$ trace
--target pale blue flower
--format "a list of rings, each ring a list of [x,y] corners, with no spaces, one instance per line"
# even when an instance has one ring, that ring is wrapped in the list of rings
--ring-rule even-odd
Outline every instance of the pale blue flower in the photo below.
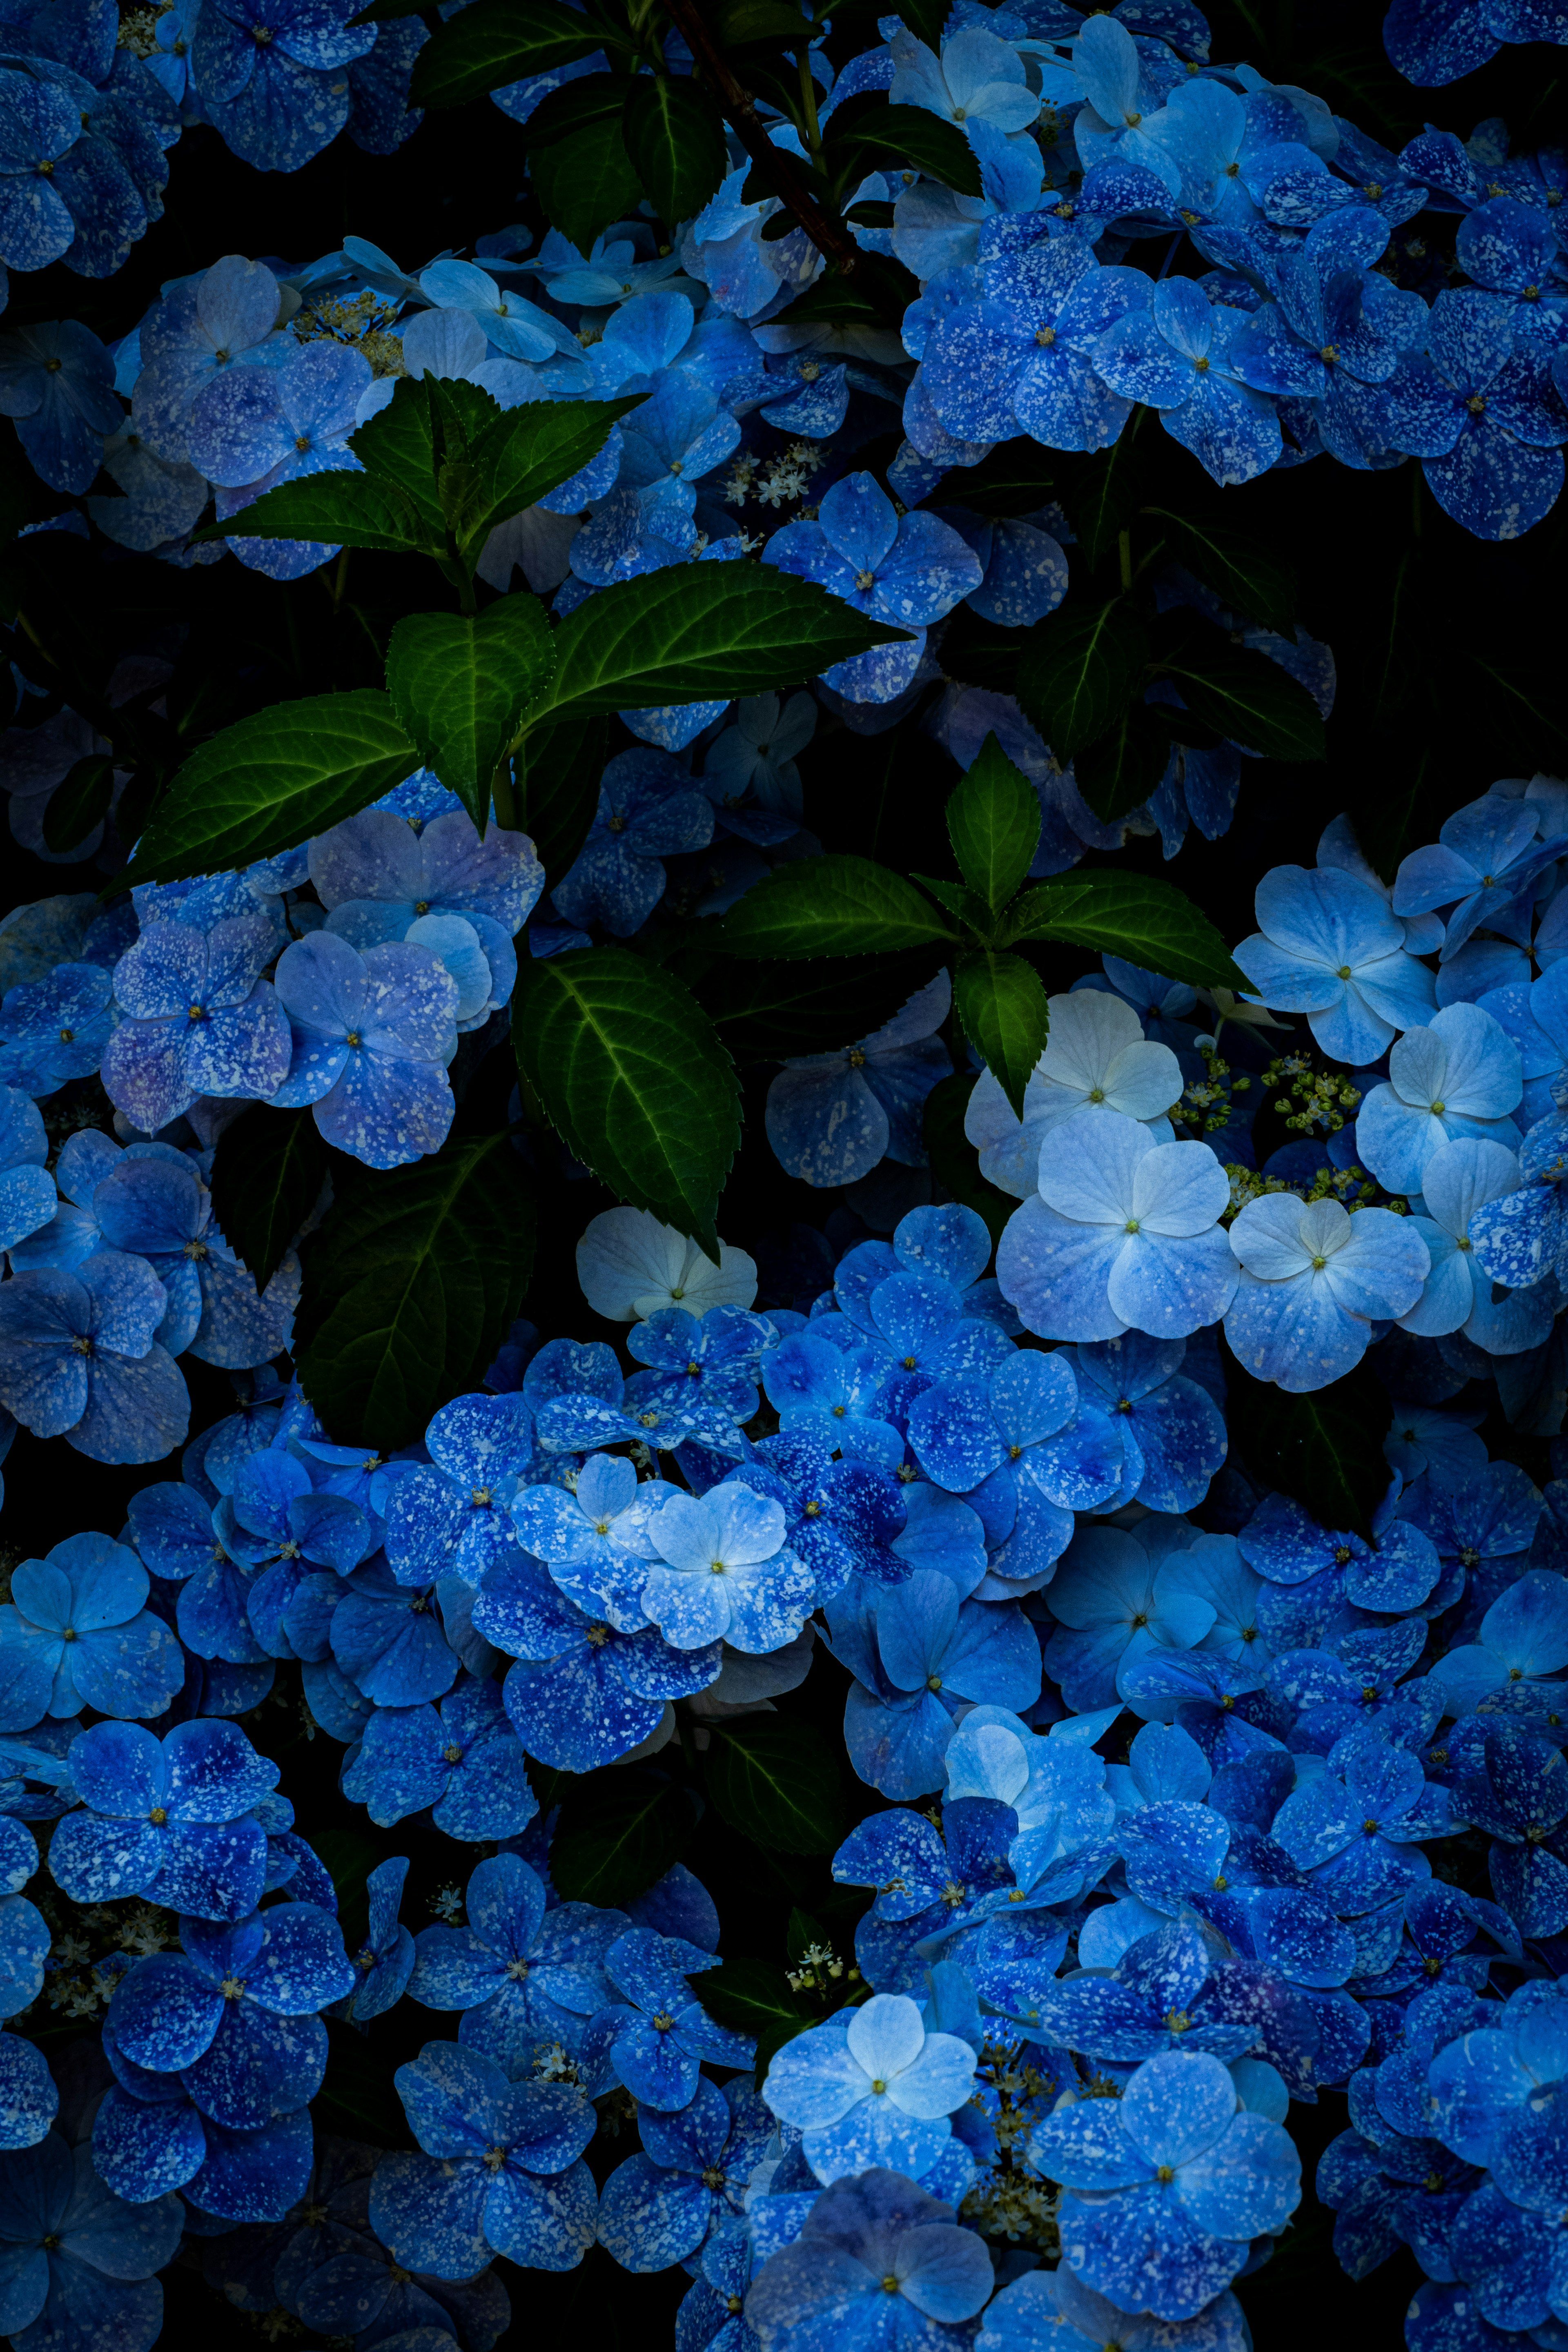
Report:
[[[1235,956],[1264,1003],[1276,1011],[1306,1013],[1314,1038],[1325,1053],[1355,1067],[1375,1063],[1399,1032],[1426,1024],[1436,1007],[1433,974],[1405,950],[1404,928],[1375,887],[1354,876],[1331,869],[1273,868],[1257,888],[1256,909],[1259,930],[1238,944]]]
[[[1356,1119],[1356,1154],[1390,1193],[1420,1193],[1427,1163],[1445,1140],[1471,1136],[1514,1149],[1520,1131],[1509,1114],[1519,1105],[1523,1088],[1520,1050],[1489,1013],[1478,1005],[1460,1003],[1437,1012],[1428,1025],[1412,1028],[1394,1043],[1389,1055],[1389,1079],[1363,1096]]]
[[[917,2002],[902,1995],[877,1994],[862,2006],[846,2011],[784,2044],[770,2065],[762,2094],[777,2116],[802,2130],[805,2158],[824,2184],[879,2165],[919,2178],[937,2161],[951,2134],[950,2117],[971,2095],[977,2053],[950,2032],[928,2032]]]
[[[1242,1274],[1226,1320],[1226,1340],[1247,1370],[1295,1393],[1313,1390],[1339,1378],[1358,1363],[1371,1339],[1373,1322],[1406,1314],[1418,1299],[1433,1263],[1425,1240],[1410,1221],[1385,1210],[1362,1209],[1352,1214],[1332,1199],[1308,1204],[1293,1193],[1262,1195],[1247,1203],[1230,1229],[1229,1243]]]

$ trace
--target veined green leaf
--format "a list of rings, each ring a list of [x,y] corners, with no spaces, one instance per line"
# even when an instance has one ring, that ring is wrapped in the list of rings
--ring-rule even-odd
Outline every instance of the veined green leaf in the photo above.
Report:
[[[288,849],[365,808],[416,770],[420,754],[398,721],[390,698],[379,689],[363,688],[277,705],[238,721],[204,743],[179,769],[149,823],[125,884],[175,881],[240,866]]]
[[[711,937],[701,941],[718,952],[748,958],[792,959],[887,953],[956,941],[956,929],[910,880],[870,860],[847,855],[784,864],[754,886],[715,924]]]
[[[1268,629],[1288,635],[1292,633],[1296,602],[1296,582],[1290,569],[1239,533],[1154,505],[1142,511],[1168,529],[1180,561],[1233,612]]]
[[[867,105],[853,97],[835,110],[826,129],[830,154],[836,164],[841,156],[854,156],[858,168],[861,151],[870,155],[898,157],[962,194],[976,197],[983,193],[979,163],[960,129],[922,107],[883,102],[879,94],[866,93]]]
[[[692,1797],[665,1779],[595,1777],[567,1798],[551,1849],[551,1876],[563,1900],[616,1907],[636,1900],[678,1861],[697,1823]]]
[[[689,78],[665,74],[636,77],[626,96],[623,130],[626,153],[657,214],[669,227],[694,217],[716,193],[730,168],[722,119],[706,90]]]
[[[397,553],[435,552],[442,544],[417,500],[395,483],[347,468],[304,477],[270,489],[229,519],[203,525],[190,535],[195,541],[208,541],[235,537],[297,540]]]
[[[936,951],[914,950],[900,956],[830,958],[812,962],[758,963],[716,960],[691,985],[713,1023],[720,1040],[738,1063],[774,1060],[836,1051],[872,1034],[889,1021],[937,970]]]
[[[627,151],[621,126],[633,78],[616,73],[582,77],[552,91],[531,115],[528,126],[530,175],[545,217],[584,254],[604,229],[634,210],[642,192],[637,172]]]
[[[472,468],[471,488],[453,520],[461,551],[471,571],[491,530],[540,500],[597,457],[617,419],[642,404],[642,394],[610,401],[534,402],[499,416],[472,444],[468,457]]]
[[[1109,730],[1078,753],[1073,772],[1089,808],[1108,823],[1142,804],[1159,787],[1170,758],[1171,730],[1163,721],[1163,711],[1137,700],[1124,704]]]
[[[1017,1117],[1022,1119],[1026,1087],[1047,1040],[1049,1016],[1044,987],[1032,967],[1020,955],[977,949],[959,955],[953,971],[954,1001],[963,1029],[1002,1087]]]
[[[554,643],[541,604],[529,593],[503,596],[476,617],[435,614],[407,615],[393,628],[386,660],[387,687],[401,722],[437,779],[460,798],[482,835],[489,818],[493,772],[516,735],[524,713],[546,684],[554,667]]]
[[[1324,721],[1310,692],[1279,664],[1259,652],[1236,645],[1191,616],[1170,616],[1158,649],[1160,669],[1173,684],[1198,721],[1261,756],[1290,762],[1320,761],[1328,757]]]
[[[602,35],[583,15],[552,0],[474,0],[474,4],[440,26],[416,60],[409,100],[415,106],[438,108],[460,105],[517,80],[585,58],[601,46]]]
[[[522,957],[513,1004],[513,1038],[520,1068],[570,1149],[626,1202],[646,1209],[696,1240],[717,1264],[716,1205],[740,1138],[738,1087],[732,1065],[705,1013],[680,982],[662,967],[619,947],[606,946],[541,959]]]
[[[1014,902],[1008,935],[1011,943],[1049,939],[1062,940],[1096,953],[1115,955],[1143,969],[1198,986],[1223,985],[1242,992],[1250,985],[1235,963],[1215,927],[1181,890],[1157,878],[1131,873],[1084,869],[1031,887]]]
[[[1048,616],[1031,631],[1018,670],[1018,699],[1056,755],[1063,763],[1108,731],[1140,685],[1150,653],[1145,633],[1128,607],[1117,599],[1093,609],[1075,609],[1071,605]]]
[[[604,716],[566,715],[554,725],[531,730],[515,759],[513,770],[521,827],[531,836],[550,885],[565,873],[582,849],[597,811],[606,752],[608,721]]]
[[[727,1822],[764,1848],[793,1853],[827,1853],[842,1841],[844,1827],[836,1757],[811,1727],[789,1717],[773,1715],[736,1718],[712,1725],[712,1740],[707,1755],[706,1783],[714,1806]]]
[[[372,1171],[343,1160],[335,1163],[336,1198],[321,1226],[302,1248],[304,1280],[294,1347],[303,1385],[342,1440],[388,1453],[416,1437],[440,1405],[478,1383],[520,1309],[533,1255],[534,1215],[520,1161],[504,1134],[451,1139],[437,1153],[405,1168]]]
[[[1393,1415],[1389,1393],[1366,1363],[1325,1387],[1304,1394],[1290,1394],[1247,1373],[1226,1346],[1226,1412],[1234,1450],[1255,1476],[1300,1501],[1321,1526],[1373,1538],[1372,1517],[1387,1488],[1389,1473],[1383,1444]]]
[[[994,734],[987,735],[975,760],[948,799],[945,814],[955,857],[965,883],[994,910],[1005,906],[1025,881],[1038,845],[1042,819],[1039,793],[1004,752]]]
[[[258,1292],[264,1289],[321,1194],[331,1155],[310,1109],[274,1109],[263,1104],[247,1110],[221,1134],[215,1155],[211,1182],[214,1219],[228,1243],[248,1270]]]

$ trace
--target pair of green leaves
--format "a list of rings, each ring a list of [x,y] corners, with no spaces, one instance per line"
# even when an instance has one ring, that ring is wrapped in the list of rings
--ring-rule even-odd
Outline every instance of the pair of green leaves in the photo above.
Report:
[[[753,694],[778,688],[900,634],[862,617],[818,586],[764,565],[745,562],[679,567],[609,586],[552,626],[535,600],[522,592],[500,600],[478,616],[420,614],[398,623],[388,651],[388,690],[363,688],[271,707],[211,737],[178,771],[149,822],[130,881],[172,881],[240,866],[286,850],[365,808],[424,764],[463,797],[478,824],[488,816],[492,771],[509,750],[518,753],[525,777],[564,776],[567,793],[552,813],[559,840],[579,847],[597,802],[601,761],[593,760],[593,725],[616,710]],[[531,782],[524,786],[524,819],[534,799]]]

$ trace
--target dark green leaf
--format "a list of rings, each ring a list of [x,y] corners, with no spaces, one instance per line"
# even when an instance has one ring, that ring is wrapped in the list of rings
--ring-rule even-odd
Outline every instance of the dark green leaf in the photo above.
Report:
[[[428,613],[405,616],[393,630],[386,658],[387,687],[398,715],[427,768],[462,801],[482,835],[489,819],[493,773],[517,733],[524,713],[543,688],[554,668],[554,645],[542,604],[529,593],[502,596],[477,617]]]
[[[956,467],[944,476],[931,495],[931,504],[956,503],[989,518],[1014,518],[1033,512],[1054,499],[1058,455],[1026,438],[1015,438],[998,445],[973,467]]]
[[[878,229],[889,229],[894,226],[896,212],[894,205],[885,202],[865,201],[853,204],[845,212],[845,219],[856,226]]]
[[[1137,701],[1125,704],[1109,731],[1078,753],[1073,771],[1082,796],[1094,814],[1108,823],[1144,803],[1160,785],[1170,758],[1170,730],[1157,709]]]
[[[921,874],[911,876],[956,920],[984,933],[990,929],[992,911],[985,898],[963,885]]]
[[[976,1078],[967,1067],[941,1081],[925,1100],[921,1129],[934,1179],[952,1198],[983,1216],[994,1244],[1018,1203],[994,1186],[980,1173],[977,1150],[964,1134],[964,1116]]]
[[[374,1839],[351,1828],[331,1827],[311,1832],[310,1844],[331,1876],[338,1902],[338,1915],[348,1948],[352,1952],[364,1937],[368,1925],[368,1901],[366,1885],[369,1874],[384,1857],[384,1848]]]
[[[1154,506],[1143,511],[1166,527],[1178,559],[1234,613],[1268,629],[1292,635],[1297,591],[1293,572],[1252,541],[1233,531]]]
[[[452,520],[464,558],[472,570],[492,529],[531,506],[577,473],[600,453],[616,420],[642,404],[642,394],[613,401],[535,402],[507,413],[487,425],[468,449],[472,486]]]
[[[678,1861],[696,1824],[692,1803],[685,1792],[666,1780],[641,1775],[610,1781],[595,1776],[564,1805],[559,1829],[551,1843],[551,1876],[563,1899],[619,1908],[643,1894]]]
[[[398,553],[426,553],[438,543],[416,501],[395,484],[347,469],[307,476],[268,490],[233,518],[202,526],[190,535],[197,542],[233,537],[298,540]]]
[[[942,34],[951,12],[952,0],[910,0],[910,5],[900,7],[900,19],[913,34],[934,51],[939,48]]]
[[[405,1168],[374,1171],[343,1160],[335,1167],[336,1199],[322,1225],[303,1247],[304,1280],[294,1349],[302,1384],[324,1419],[342,1441],[388,1453],[417,1437],[440,1404],[478,1384],[521,1307],[533,1256],[533,1207],[509,1137],[450,1139],[438,1153]]]
[[[1042,819],[1039,794],[1005,753],[994,733],[986,737],[974,761],[947,801],[945,815],[955,857],[965,882],[994,910],[1007,904],[1026,877],[1038,845]]]
[[[720,5],[707,5],[702,11],[721,47],[726,50],[761,41],[784,41],[797,47],[805,30],[799,10],[782,5],[782,0],[720,0]]]
[[[1030,887],[1015,903],[1009,934],[1012,943],[1047,939],[1062,940],[1096,953],[1115,955],[1141,968],[1198,986],[1225,986],[1239,992],[1250,987],[1213,924],[1182,891],[1156,878],[1124,871],[1081,870]]]
[[[1065,762],[1109,730],[1140,686],[1149,656],[1148,640],[1142,626],[1120,599],[1094,608],[1066,607],[1033,628],[1018,667],[1018,700],[1059,761]]]
[[[953,941],[954,928],[912,882],[873,861],[852,856],[830,856],[784,864],[746,892],[700,943],[719,952],[752,959],[789,959],[893,952]]]
[[[897,157],[960,194],[977,198],[984,193],[979,165],[972,147],[957,127],[921,107],[877,102],[871,109],[847,119],[853,99],[834,112],[826,130],[830,152],[852,154],[858,169],[862,150],[871,156]]]
[[[953,971],[954,1003],[965,1033],[1002,1087],[1017,1117],[1022,1119],[1025,1090],[1046,1045],[1049,1018],[1045,991],[1037,972],[1021,956],[979,949],[959,955]]]
[[[1189,614],[1172,614],[1159,647],[1160,667],[1180,692],[1188,708],[1201,722],[1260,756],[1294,763],[1326,760],[1327,741],[1323,720],[1311,693],[1278,663],[1261,653],[1234,644]]]
[[[963,683],[978,686],[989,691],[1014,697],[1017,689],[1019,664],[1028,641],[1023,631],[1003,628],[984,620],[966,605],[961,605],[949,620],[942,645],[942,666],[945,675]]]
[[[819,1920],[796,1906],[792,1908],[786,1927],[785,1948],[788,1958],[798,1966],[807,1949],[814,1947],[821,1948],[831,1944],[831,1937]]]
[[[443,541],[445,520],[437,491],[437,462],[428,382],[405,376],[395,382],[392,400],[350,436],[348,446],[370,476],[385,488],[400,490],[413,502],[425,543],[438,545]]]
[[[437,108],[460,105],[517,80],[581,60],[600,47],[599,32],[580,14],[554,0],[474,0],[474,4],[438,26],[416,60],[410,93],[411,105]]]
[[[1321,1528],[1372,1538],[1372,1515],[1387,1489],[1390,1473],[1382,1447],[1394,1412],[1389,1393],[1365,1361],[1339,1381],[1304,1394],[1290,1394],[1247,1373],[1225,1346],[1228,1423],[1233,1451],[1259,1486],[1276,1488],[1300,1501]]]
[[[211,1181],[214,1218],[224,1237],[249,1272],[258,1291],[264,1290],[320,1196],[331,1154],[310,1109],[272,1109],[261,1104],[224,1130],[216,1150]]]
[[[743,1958],[726,1961],[719,1969],[702,1973],[694,1985],[703,2006],[719,2024],[756,2039],[756,2073],[760,2081],[778,2049],[817,2021],[819,2013],[789,1986],[787,1972],[775,1962]]]
[[[716,1204],[739,1141],[738,1088],[732,1066],[707,1016],[686,988],[662,967],[614,945],[540,959],[522,957],[513,1004],[513,1036],[519,1066],[568,1146],[623,1202],[646,1209],[699,1242],[717,1264]]]
[[[109,816],[116,762],[110,754],[91,753],[76,762],[48,797],[42,823],[45,845],[58,856],[66,855],[79,846]]]
[[[718,190],[730,168],[722,119],[707,93],[691,78],[663,75],[636,77],[626,98],[623,131],[626,152],[657,215],[669,226],[693,218]]]
[[[773,1715],[740,1717],[710,1724],[712,1737],[706,1760],[706,1784],[715,1809],[730,1825],[764,1848],[794,1853],[827,1853],[841,1842],[844,1832],[836,1754],[813,1728],[793,1718]]]
[[[622,122],[632,78],[618,74],[596,74],[570,82],[550,93],[530,117],[528,130],[530,173],[534,192],[548,221],[585,254],[605,228],[634,211],[643,191],[622,134]]]
[[[1135,436],[1141,411],[1110,449],[1087,455],[1067,454],[1055,457],[1058,494],[1085,559],[1093,570],[1115,546],[1122,530],[1129,528],[1139,503],[1143,474]]]
[[[814,583],[795,578],[772,566],[742,562],[677,566],[612,585],[586,601],[563,621],[557,632],[557,669],[542,711],[605,712],[754,694],[795,683],[877,644],[902,642],[906,634],[865,618]]]
[[[604,716],[568,716],[553,726],[530,730],[513,763],[520,824],[531,838],[550,885],[566,872],[583,847],[596,814],[607,747],[608,721]]]
[[[418,769],[420,755],[398,723],[390,698],[380,689],[361,688],[270,707],[226,729],[199,748],[181,767],[147,826],[134,866],[121,879],[128,887],[145,881],[171,882],[234,868],[284,851],[367,807]]]
[[[933,950],[916,950],[899,956],[829,958],[812,962],[750,963],[714,961],[693,984],[695,993],[712,1020],[721,1041],[739,1064],[838,1051],[874,1033],[895,1015],[916,990],[931,980],[937,965]]]

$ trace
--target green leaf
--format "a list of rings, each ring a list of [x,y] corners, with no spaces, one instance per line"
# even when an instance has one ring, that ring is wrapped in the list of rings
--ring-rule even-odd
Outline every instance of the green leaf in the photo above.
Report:
[[[1032,630],[1018,669],[1018,698],[1026,714],[1063,764],[1110,730],[1140,685],[1150,655],[1146,634],[1125,604],[1118,599],[1086,610],[1070,606],[1047,617]]]
[[[363,688],[271,706],[220,731],[183,763],[146,827],[134,866],[121,878],[126,887],[146,881],[171,882],[237,868],[289,848],[363,809],[413,773],[420,764],[419,753],[398,722],[389,696],[378,689]]]
[[[860,152],[899,158],[962,194],[977,197],[984,193],[980,169],[973,149],[957,127],[921,107],[882,102],[879,94],[865,94],[874,102],[862,109],[854,97],[837,109],[826,129],[832,161],[853,157],[858,166]]]
[[[725,1961],[720,1968],[703,1973],[697,1982],[702,2005],[719,2024],[755,2038],[757,2078],[762,2079],[778,2049],[819,2021],[819,2013],[791,1988],[786,1971],[775,1962],[742,1958]]]
[[[934,1180],[954,1199],[980,1214],[989,1227],[994,1246],[1018,1203],[980,1174],[977,1150],[964,1134],[964,1117],[977,1075],[965,1068],[941,1081],[925,1100],[922,1120],[922,1133]]]
[[[1079,788],[1090,810],[1108,823],[1139,806],[1159,787],[1170,759],[1171,731],[1159,710],[1135,700],[1125,704],[1110,730],[1079,753],[1073,769]]]
[[[807,1949],[814,1946],[820,1948],[831,1944],[831,1937],[820,1921],[812,1915],[796,1906],[792,1908],[786,1927],[785,1948],[788,1958],[798,1965]]]
[[[1290,1394],[1247,1373],[1226,1345],[1226,1411],[1232,1451],[1260,1486],[1278,1488],[1300,1502],[1321,1527],[1373,1538],[1372,1515],[1386,1491],[1390,1474],[1382,1446],[1394,1413],[1389,1393],[1365,1362],[1339,1381],[1304,1394]]]
[[[400,489],[413,504],[425,543],[444,544],[445,520],[437,492],[437,460],[428,381],[405,376],[395,381],[392,400],[350,436],[348,446],[365,469],[385,490]]]
[[[788,960],[899,951],[954,941],[953,927],[910,881],[872,860],[852,856],[831,856],[787,863],[751,887],[700,940],[717,952],[752,959],[780,958]]]
[[[562,877],[580,853],[596,814],[607,748],[608,722],[605,716],[568,716],[552,727],[530,730],[513,762],[520,824],[533,841],[549,885]]]
[[[394,627],[386,657],[387,686],[399,718],[438,781],[458,795],[482,835],[489,814],[492,776],[518,731],[523,715],[554,670],[554,645],[542,607],[534,596],[521,593],[500,598],[478,617],[434,614],[407,614]]]
[[[522,957],[513,1004],[513,1037],[519,1066],[568,1146],[622,1201],[644,1209],[693,1238],[718,1262],[717,1201],[739,1142],[739,1099],[734,1070],[707,1016],[686,988],[665,969],[620,947],[607,946],[540,959]]]
[[[237,515],[203,526],[190,534],[196,542],[224,540],[232,536],[306,541],[395,553],[428,553],[441,544],[417,502],[396,484],[346,469],[307,476],[265,492]]]
[[[1028,641],[1022,631],[1002,628],[983,619],[967,605],[961,605],[950,618],[941,646],[943,674],[960,682],[978,686],[991,692],[1015,697],[1017,689],[1019,665]]]
[[[944,476],[930,496],[933,504],[958,503],[988,518],[1009,519],[1032,513],[1054,497],[1058,455],[1026,438],[1019,436],[999,444],[973,467],[955,467]]]
[[[643,192],[622,132],[622,121],[633,80],[626,74],[595,74],[566,84],[549,94],[530,117],[528,128],[530,177],[546,219],[584,254],[604,229],[634,211]]]
[[[919,873],[911,877],[957,921],[983,933],[991,928],[992,909],[984,898],[963,885]]]
[[[1142,412],[1138,413],[1110,448],[1088,455],[1066,454],[1055,457],[1058,495],[1072,524],[1080,551],[1092,570],[1116,545],[1121,531],[1129,528],[1139,505],[1143,472],[1136,436]]]
[[[249,1272],[258,1292],[264,1290],[321,1193],[331,1154],[310,1109],[273,1109],[260,1104],[223,1131],[215,1152],[211,1181],[214,1218],[225,1238]]]
[[[864,324],[898,325],[910,304],[920,294],[920,282],[895,258],[869,252],[858,255],[851,276],[829,268],[771,322],[796,325],[820,324],[847,326]]]
[[[405,1168],[375,1171],[345,1160],[335,1163],[336,1199],[321,1227],[303,1246],[304,1283],[294,1348],[302,1385],[330,1426],[348,1444],[366,1444],[384,1454],[413,1440],[450,1397],[477,1386],[519,1311],[533,1258],[534,1219],[531,1201],[508,1135],[450,1139],[438,1153]]]
[[[1232,611],[1267,628],[1287,635],[1292,635],[1297,590],[1293,572],[1251,541],[1231,530],[1152,505],[1142,511],[1168,527],[1178,559]]]
[[[551,1876],[563,1899],[619,1908],[642,1895],[679,1860],[696,1825],[693,1806],[688,1794],[666,1780],[641,1776],[607,1781],[596,1776],[567,1799],[551,1849]]]
[[[1235,645],[1190,615],[1172,615],[1159,648],[1159,668],[1175,684],[1189,709],[1202,723],[1260,756],[1292,762],[1321,761],[1328,756],[1323,719],[1310,692],[1279,664],[1258,651]]]
[[[670,227],[695,217],[721,186],[730,167],[721,118],[707,92],[689,78],[665,74],[635,78],[626,97],[623,132],[626,152],[657,215]]]
[[[950,837],[963,879],[994,910],[1006,906],[1025,880],[1038,845],[1042,819],[1039,793],[1005,753],[995,735],[986,737],[975,760],[948,799],[945,814]]]
[[[473,484],[453,521],[465,562],[472,571],[492,528],[531,507],[577,473],[600,453],[616,420],[643,403],[641,394],[611,401],[535,402],[500,415],[481,432],[468,451]]]
[[[557,669],[544,709],[602,713],[753,694],[794,684],[878,644],[902,642],[906,634],[866,618],[817,585],[770,566],[745,562],[679,565],[611,585],[579,605],[557,630]]]
[[[717,961],[693,982],[694,992],[712,1020],[721,1042],[739,1064],[839,1051],[881,1028],[935,972],[935,953],[916,950],[899,956],[827,958],[815,962],[745,963]]]
[[[1157,878],[1127,871],[1083,870],[1031,887],[1015,902],[1009,943],[1047,939],[1062,940],[1100,954],[1112,954],[1146,970],[1197,986],[1223,985],[1239,992],[1251,987],[1232,959],[1216,928],[1182,891]]]
[[[601,46],[601,35],[582,15],[552,0],[474,0],[474,4],[438,27],[416,58],[409,100],[414,107],[441,108],[460,105],[517,80],[581,60]]]
[[[910,0],[910,5],[900,7],[900,18],[910,31],[934,51],[938,49],[942,35],[951,11],[952,0]]]
[[[703,13],[721,48],[727,50],[761,41],[784,41],[798,47],[804,28],[799,11],[783,5],[781,0],[721,0],[721,5],[705,6]]]
[[[844,1832],[837,1759],[832,1748],[808,1725],[785,1716],[744,1717],[710,1724],[712,1737],[706,1760],[706,1785],[715,1809],[730,1825],[763,1847],[792,1853],[828,1853],[841,1842]]]
[[[115,763],[111,754],[91,753],[76,762],[48,797],[43,819],[43,835],[47,847],[59,856],[76,849],[109,815],[113,786]]]
[[[959,956],[953,972],[954,1001],[963,1030],[997,1079],[1018,1118],[1022,1120],[1025,1089],[1046,1046],[1049,1020],[1046,992],[1037,974],[1021,956],[980,949]]]

